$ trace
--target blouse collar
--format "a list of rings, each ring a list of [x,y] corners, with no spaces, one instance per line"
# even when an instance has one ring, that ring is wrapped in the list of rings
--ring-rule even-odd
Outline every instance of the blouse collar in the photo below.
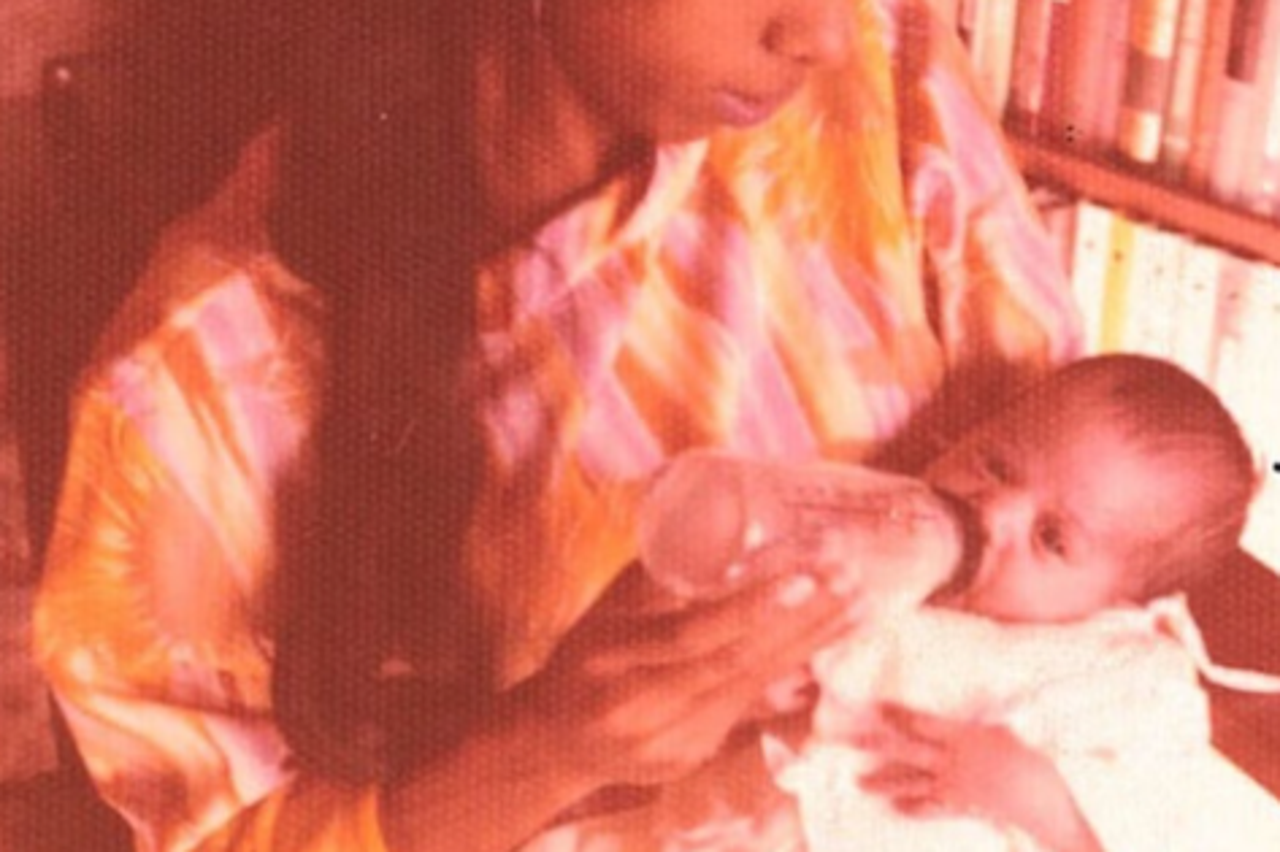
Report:
[[[500,257],[485,270],[505,279],[516,314],[536,313],[591,276],[604,262],[625,249],[653,241],[690,197],[697,183],[709,147],[706,139],[693,142],[658,146],[651,154],[645,186],[637,202],[634,187],[626,175],[616,178],[598,192],[572,206],[539,229],[531,240]]]

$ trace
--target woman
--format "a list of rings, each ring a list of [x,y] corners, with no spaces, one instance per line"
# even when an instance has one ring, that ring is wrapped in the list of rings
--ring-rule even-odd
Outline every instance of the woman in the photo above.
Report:
[[[1070,356],[1077,344],[1068,297],[993,126],[962,66],[959,47],[922,4],[835,0],[444,0],[342,7],[316,26],[322,36],[288,124],[251,146],[239,171],[207,207],[173,226],[86,378],[36,626],[41,657],[99,789],[133,824],[141,850],[510,850],[586,802],[676,779],[713,756],[765,686],[855,619],[857,597],[787,579],[716,602],[671,610],[634,569],[633,510],[643,480],[681,448],[715,443],[775,456],[864,455],[881,447],[951,374],[997,383]]]

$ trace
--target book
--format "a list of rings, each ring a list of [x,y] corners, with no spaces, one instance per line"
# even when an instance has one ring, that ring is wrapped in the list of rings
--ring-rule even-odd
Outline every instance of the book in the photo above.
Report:
[[[1181,0],[1134,0],[1130,11],[1129,46],[1117,133],[1117,149],[1136,163],[1154,163],[1158,160],[1163,132],[1163,118],[1172,76],[1173,58]]]
[[[1115,213],[1111,209],[1089,201],[1081,200],[1078,205],[1074,229],[1075,250],[1072,259],[1072,286],[1080,309],[1085,330],[1086,351],[1092,354],[1101,351],[1107,288],[1107,279],[1110,267]]]
[[[1127,312],[1131,309],[1130,288],[1132,280],[1133,252],[1135,222],[1119,211],[1112,211],[1112,222],[1104,286],[1098,345],[1098,352],[1116,352],[1124,350]]]
[[[1089,149],[1097,149],[1103,146],[1095,114],[1101,83],[1099,76],[1107,44],[1105,35],[1107,19],[1112,10],[1112,0],[1072,0],[1058,7],[1056,24],[1051,35],[1056,73],[1060,74],[1060,82],[1052,107],[1052,124],[1058,139],[1079,144]]]
[[[1183,180],[1190,187],[1201,192],[1208,192],[1210,174],[1218,141],[1219,114],[1221,110],[1221,93],[1226,81],[1228,56],[1231,46],[1232,24],[1234,20],[1236,0],[1212,0],[1207,11],[1204,44],[1193,109],[1189,150],[1183,170]]]
[[[1175,283],[1181,261],[1183,237],[1145,223],[1133,223],[1132,257],[1125,299],[1120,346],[1123,350],[1171,360],[1173,352],[1173,323],[1176,306]]]
[[[1241,358],[1245,369],[1245,381],[1249,388],[1246,418],[1254,424],[1260,445],[1280,446],[1280,405],[1276,404],[1280,386],[1280,269],[1270,264],[1258,262],[1252,265],[1238,309],[1237,328],[1242,344]]]
[[[1211,368],[1211,384],[1244,428],[1244,400],[1250,392],[1248,385],[1247,363],[1244,358],[1244,334],[1250,285],[1256,263],[1251,260],[1224,252],[1219,270],[1213,334],[1214,344]]]
[[[1240,304],[1237,328],[1241,349],[1239,356],[1245,371],[1239,383],[1242,396],[1237,404],[1241,421],[1264,471],[1262,486],[1252,505],[1249,520],[1242,538],[1242,545],[1256,556],[1272,565],[1280,564],[1280,536],[1275,534],[1280,527],[1280,477],[1270,471],[1280,459],[1280,405],[1275,405],[1275,398],[1280,389],[1280,268],[1267,264],[1254,264]]]
[[[1280,219],[1280,86],[1278,84],[1276,94],[1271,104],[1267,123],[1264,131],[1262,152],[1255,182],[1251,184],[1252,188],[1248,203],[1249,210],[1258,214]]]
[[[1040,130],[1040,119],[1044,109],[1050,74],[1058,73],[1059,69],[1050,63],[1050,38],[1054,9],[1066,5],[1053,0],[1022,0],[1018,5],[1012,64],[1008,112],[1009,122],[1018,130],[1029,135],[1037,135]]]
[[[1112,338],[1110,349],[1128,352],[1142,352],[1138,342],[1147,334],[1147,326],[1153,315],[1151,302],[1153,294],[1148,286],[1152,277],[1152,268],[1155,258],[1154,243],[1156,228],[1139,220],[1130,223],[1130,256],[1127,279],[1122,283],[1123,295],[1117,298],[1116,294],[1109,293],[1111,309],[1117,311],[1118,316],[1110,318],[1110,325],[1118,328],[1118,338]],[[1109,278],[1108,287],[1114,286]]]
[[[1212,195],[1225,203],[1237,205],[1243,202],[1251,146],[1256,135],[1257,111],[1260,107],[1260,80],[1267,8],[1271,0],[1236,0],[1231,26],[1231,31],[1224,78],[1219,95],[1216,138],[1208,175],[1208,188]]]
[[[1211,382],[1219,279],[1223,260],[1222,252],[1213,247],[1189,241],[1184,244],[1182,257],[1174,284],[1175,300],[1172,328],[1171,359],[1205,383]]]
[[[1278,80],[1268,111],[1267,119],[1263,134],[1263,144],[1255,178],[1250,184],[1249,209],[1258,214],[1280,219],[1280,80]]]
[[[1171,81],[1165,110],[1160,155],[1160,163],[1170,175],[1178,179],[1184,172],[1191,147],[1192,126],[1207,34],[1210,0],[1183,0],[1182,12],[1178,24]]]
[[[1102,41],[1096,87],[1091,92],[1093,107],[1087,132],[1101,150],[1114,151],[1118,145],[1120,118],[1128,60],[1132,4],[1137,0],[1116,0],[1106,5],[1108,12],[1100,28],[1093,31]]]
[[[1274,266],[1227,255],[1220,278],[1213,385],[1223,403],[1233,415],[1260,461],[1277,458],[1276,443],[1280,434],[1280,406],[1275,405],[1275,396],[1280,387],[1280,276]],[[1245,548],[1259,557],[1275,563],[1280,554],[1277,550],[1276,521],[1280,519],[1280,494],[1275,493],[1275,483],[1271,481],[1254,503],[1242,542]]]
[[[1111,210],[1086,199],[1075,202],[1075,219],[1071,237],[1071,290],[1080,313],[1080,323],[1084,328],[1084,352],[1090,354],[1101,352],[1102,334],[1102,312],[1106,305],[1106,282],[1111,253]]]
[[[975,8],[969,38],[969,50],[976,78],[989,103],[996,115],[1003,115],[1008,101],[1010,90],[1018,0],[982,0]]]
[[[1056,144],[1081,144],[1085,135],[1078,126],[1068,126],[1064,119],[1064,101],[1069,69],[1067,59],[1073,42],[1069,26],[1072,9],[1079,0],[1052,0],[1049,6],[1049,18],[1047,22],[1046,49],[1043,66],[1044,71],[1042,101],[1039,115],[1035,124],[1039,136],[1049,139]]]
[[[1280,0],[1268,0],[1261,43],[1255,109],[1252,113],[1254,120],[1249,132],[1247,157],[1242,185],[1242,201],[1249,210],[1262,215],[1272,215],[1275,201],[1280,197]]]
[[[1260,262],[1255,268],[1253,284],[1254,291],[1246,304],[1247,315],[1245,320],[1246,356],[1251,366],[1255,400],[1266,418],[1262,432],[1274,458],[1280,450],[1280,405],[1274,404],[1280,391],[1280,267]]]
[[[1075,204],[1071,262],[1070,262],[1072,291],[1081,315],[1087,355],[1101,352],[1103,317],[1106,302],[1106,287],[1110,258],[1113,223],[1112,210],[1087,200],[1080,200]]]

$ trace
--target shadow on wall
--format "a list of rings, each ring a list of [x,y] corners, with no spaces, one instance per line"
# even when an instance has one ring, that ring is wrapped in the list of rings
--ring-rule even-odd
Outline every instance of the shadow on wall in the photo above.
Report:
[[[196,4],[147,0],[0,0],[0,219],[0,383],[5,391],[0,419],[0,731],[0,852],[115,848],[108,839],[118,830],[87,803],[87,788],[61,738],[52,734],[48,697],[30,661],[29,624],[30,598],[61,472],[68,394],[95,336],[129,286],[161,225],[212,190],[244,139],[270,116],[291,37],[289,7],[299,0],[201,0]]]

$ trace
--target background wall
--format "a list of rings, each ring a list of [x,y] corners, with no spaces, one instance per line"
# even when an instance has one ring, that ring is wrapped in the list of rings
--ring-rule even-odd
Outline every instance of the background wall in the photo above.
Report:
[[[148,216],[162,207],[166,216],[180,212],[176,205],[193,203],[233,161],[237,145],[269,115],[289,44],[328,4],[327,0],[0,0],[0,283],[52,306],[48,330],[40,323],[35,338],[64,331],[63,341],[74,339],[73,308],[93,315],[104,293],[113,293],[120,264],[105,254],[105,244],[118,248],[126,236],[144,249],[151,232],[137,213],[147,204]],[[0,782],[47,768],[52,759],[47,732],[46,697],[31,665],[28,616],[35,575],[25,534],[22,482],[13,446],[13,411],[0,395],[0,731]],[[92,153],[129,162],[128,179],[110,184],[128,196],[78,191],[54,182],[41,130],[39,101],[42,69],[50,58],[82,54],[105,56],[80,68],[78,87],[87,99],[90,130],[108,141]],[[91,211],[95,228],[66,233],[46,225],[64,218],[65,207]],[[52,280],[20,262],[24,256],[73,259]],[[181,183],[184,191],[161,196],[148,191]],[[0,354],[0,389],[5,385],[5,365]],[[0,314],[8,308],[0,295]]]
[[[40,65],[47,57],[60,53],[85,49],[99,44],[118,35],[121,21],[126,20],[131,9],[138,5],[137,0],[0,0],[0,100],[33,94],[38,82]]]
[[[8,245],[21,212],[41,202],[47,188],[37,120],[36,98],[42,63],[56,55],[96,49],[119,40],[138,4],[135,0],[0,0],[0,246]],[[28,776],[52,766],[53,752],[48,730],[47,698],[29,658],[29,611],[33,577],[24,528],[22,492],[9,410],[0,406],[0,732],[0,782]],[[0,382],[4,382],[5,366],[0,355]]]

